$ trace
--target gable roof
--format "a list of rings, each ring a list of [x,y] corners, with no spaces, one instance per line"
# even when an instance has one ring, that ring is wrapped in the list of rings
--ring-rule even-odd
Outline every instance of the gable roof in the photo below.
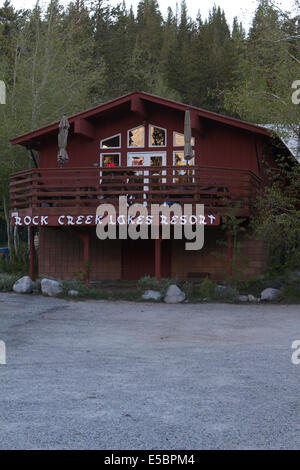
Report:
[[[78,118],[96,118],[105,112],[130,101],[133,97],[137,97],[145,101],[151,102],[181,111],[185,111],[188,108],[195,111],[197,116],[207,119],[212,120],[259,134],[270,136],[270,132],[266,128],[241,120],[188,105],[147,93],[138,91],[134,91],[118,98],[104,103],[84,111],[68,117],[70,124],[73,124]],[[25,145],[29,142],[53,132],[57,129],[60,121],[57,121],[40,128],[18,136],[10,140],[11,144],[14,145],[18,144]]]

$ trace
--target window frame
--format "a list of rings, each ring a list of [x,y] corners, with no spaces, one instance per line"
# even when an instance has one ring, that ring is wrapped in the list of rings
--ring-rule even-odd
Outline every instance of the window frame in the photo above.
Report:
[[[145,148],[146,132],[146,126],[143,124],[141,124],[133,128],[127,130],[127,149],[131,149],[134,148],[138,149]],[[143,145],[141,146],[130,146],[129,144],[130,142],[129,143],[130,136],[129,138],[129,133],[134,130],[139,128],[142,127],[144,128],[144,132]]]
[[[152,123],[149,123],[148,136],[148,144],[149,148],[163,148],[167,147],[167,129]],[[163,145],[151,145],[151,126],[152,126],[165,131],[165,144]]]
[[[182,149],[178,150],[173,150],[173,164],[174,168],[176,166],[180,167],[180,165],[176,165],[175,161],[175,157],[176,153],[183,153],[184,155],[184,150],[180,150]],[[193,149],[194,156],[193,154],[193,156],[194,162],[192,166],[195,166],[195,150]],[[182,147],[181,145],[180,147]]]
[[[122,166],[120,165],[121,159],[121,152],[103,152],[101,153],[100,154],[100,168],[104,167],[103,166],[103,157],[109,155],[118,155],[119,159],[119,163],[118,166]]]
[[[110,136],[100,140],[100,149],[104,150],[119,149],[121,148],[121,133],[117,133],[117,134]],[[115,137],[119,137],[120,141],[120,145],[116,147],[103,147],[103,141],[113,138]]]
[[[179,132],[177,131],[173,131],[173,147],[180,148],[180,147],[184,147],[184,143],[183,145],[179,145],[175,144],[175,134],[179,134],[183,136],[184,138],[184,133]],[[193,140],[194,138],[194,144],[190,144],[193,146],[191,147],[195,147],[196,143],[196,139],[193,135],[192,138]]]

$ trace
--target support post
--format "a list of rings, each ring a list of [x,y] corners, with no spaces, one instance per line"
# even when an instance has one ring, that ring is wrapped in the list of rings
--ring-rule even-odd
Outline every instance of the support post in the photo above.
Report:
[[[155,240],[155,276],[157,281],[160,282],[161,276],[161,245],[162,239],[160,238],[156,239]]]
[[[228,275],[228,285],[231,286],[232,272],[232,233],[230,228],[228,229],[227,240],[227,251],[228,269],[227,273]]]
[[[34,274],[35,256],[34,237],[34,228],[35,227],[31,226],[29,228],[29,277],[30,277],[33,282],[34,280]]]

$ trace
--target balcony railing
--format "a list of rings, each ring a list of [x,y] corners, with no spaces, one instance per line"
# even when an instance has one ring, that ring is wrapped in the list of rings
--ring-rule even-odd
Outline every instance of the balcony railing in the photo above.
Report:
[[[31,169],[11,175],[11,209],[26,212],[30,209],[31,213],[42,214],[46,208],[51,208],[52,213],[57,213],[64,208],[95,208],[102,202],[118,205],[118,196],[127,196],[128,203],[158,204],[167,203],[191,204],[202,203],[207,210],[212,210],[222,213],[231,205],[240,207],[240,214],[249,215],[254,197],[260,185],[260,180],[253,172],[246,170],[192,166],[139,167],[118,166],[120,167],[74,168],[70,169],[66,168]]]

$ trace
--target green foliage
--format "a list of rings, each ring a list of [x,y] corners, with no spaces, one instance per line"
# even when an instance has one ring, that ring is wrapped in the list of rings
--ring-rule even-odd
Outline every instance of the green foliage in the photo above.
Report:
[[[7,292],[12,290],[13,286],[16,281],[20,276],[14,274],[2,273],[0,271],[0,292]]]
[[[259,277],[261,278],[257,278],[246,280],[236,280],[234,283],[234,287],[239,291],[240,295],[246,295],[250,294],[258,298],[263,290],[267,288],[272,287],[278,288],[279,286],[277,284],[273,284],[271,280],[264,277]]]
[[[283,157],[278,156],[277,161],[277,171],[273,169],[269,171],[270,185],[265,187],[262,193],[257,197],[257,206],[256,215],[253,220],[253,226],[256,232],[257,236],[264,240],[269,252],[269,257],[266,275],[272,279],[277,278],[299,268],[300,264],[300,179],[299,166]]]
[[[90,260],[87,260],[84,264],[82,269],[80,269],[72,274],[74,275],[74,276],[78,281],[83,282],[87,281],[89,278],[90,273],[91,269],[91,264]]]
[[[164,296],[168,288],[171,284],[177,284],[178,286],[178,279],[176,279],[162,278],[159,283],[154,277],[146,276],[138,280],[137,284],[139,289],[142,290],[155,290],[160,292],[162,296]],[[187,284],[186,287],[188,287]]]
[[[283,301],[290,303],[300,303],[300,278],[296,280],[291,279],[286,281],[281,290],[282,297]]]
[[[25,243],[21,243],[19,249],[18,256],[13,251],[8,258],[4,258],[0,255],[0,273],[15,274],[20,277],[24,275],[28,275],[29,267],[29,256],[27,246]]]
[[[260,0],[246,41],[247,53],[240,55],[240,60],[236,63],[235,80],[232,86],[225,91],[225,107],[227,112],[232,113],[243,119],[262,124],[273,124],[274,128],[279,131],[284,126],[289,130],[294,130],[297,136],[299,133],[299,124],[300,108],[292,103],[291,96],[291,87],[293,82],[298,79],[300,69],[299,65],[300,53],[299,20],[300,4],[296,2],[293,12],[289,13],[277,8],[271,0]]]
[[[235,301],[239,294],[238,290],[236,288],[227,286],[222,287],[218,286],[216,286],[216,287],[213,294],[213,299],[219,301]]]
[[[116,300],[136,301],[140,300],[140,292],[137,290],[132,291],[132,290],[113,289],[101,288],[93,288],[79,280],[59,280],[63,288],[63,292],[58,296],[60,297],[75,300],[93,299],[96,300]],[[68,293],[69,290],[76,290],[79,294],[76,296],[69,296]]]
[[[215,283],[207,277],[202,281],[202,282],[198,291],[200,295],[204,300],[204,298],[208,299],[212,299],[214,294],[215,288]]]

